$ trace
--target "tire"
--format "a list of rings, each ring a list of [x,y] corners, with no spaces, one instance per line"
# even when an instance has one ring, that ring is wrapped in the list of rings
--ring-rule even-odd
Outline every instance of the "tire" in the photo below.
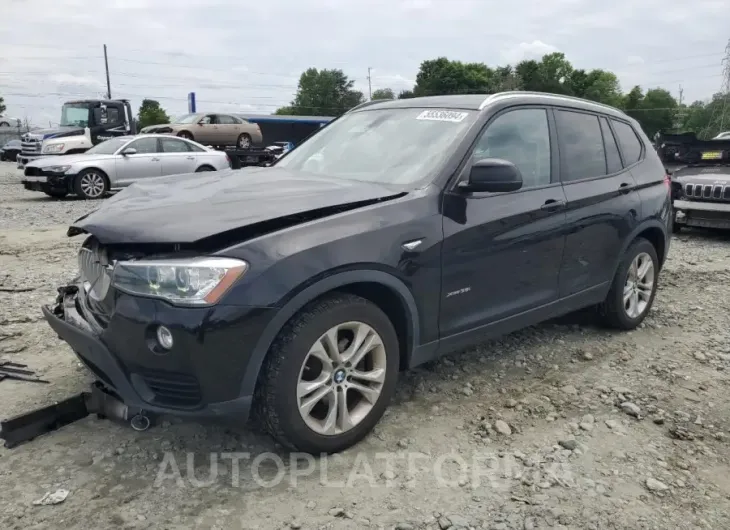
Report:
[[[94,169],[87,169],[80,172],[77,176],[74,182],[74,191],[76,195],[87,200],[96,200],[104,197],[109,191],[109,182],[107,176],[101,171]]]
[[[254,419],[281,444],[291,450],[314,454],[339,452],[357,443],[369,433],[381,418],[395,390],[399,367],[399,343],[394,327],[386,315],[376,306],[363,298],[343,293],[336,293],[310,303],[291,319],[280,332],[271,347],[263,365],[254,399]],[[317,345],[337,326],[342,327],[337,342],[339,346],[354,334],[354,329],[376,333],[366,339],[379,337],[380,341],[362,357],[363,361],[355,367],[333,363],[332,370],[327,368],[317,355],[310,355],[310,349]],[[353,425],[345,428],[340,421],[343,415],[337,415],[335,431],[326,429],[333,402],[342,403],[341,395],[347,395],[353,406],[349,412]],[[321,377],[323,382],[315,390],[303,394],[302,403],[308,399],[316,403],[308,413],[300,411],[299,382],[314,384]],[[363,381],[362,374],[370,374],[383,382],[363,382],[362,386],[376,389],[371,400],[365,399],[363,393],[350,387]],[[319,400],[313,398],[318,392],[325,392]]]
[[[252,143],[252,139],[250,135],[246,133],[242,133],[237,137],[236,147],[239,149],[247,149],[251,147]]]
[[[193,134],[187,131],[182,131],[177,134],[178,137],[183,138],[189,140],[194,140]]]
[[[194,172],[204,172],[215,171],[215,169],[213,167],[209,166],[201,166]]]
[[[599,313],[604,324],[611,328],[623,330],[633,330],[639,326],[650,310],[656,294],[658,282],[659,262],[655,248],[649,241],[643,238],[637,238],[626,251],[617,270],[610,289],[605,301],[599,307]],[[651,292],[641,297],[642,288],[634,289],[636,296],[630,298],[628,303],[623,302],[625,289],[629,289],[629,274],[633,264],[637,259],[640,271],[643,263],[651,262]],[[631,311],[635,308],[634,301],[637,305],[635,311]],[[640,282],[632,284],[636,287]],[[648,273],[642,278],[647,279]],[[644,281],[644,286],[648,282]]]
[[[1,122],[0,123],[0,127],[10,127],[10,126],[9,122],[3,121]]]
[[[53,190],[49,190],[44,192],[47,196],[57,199],[61,199],[66,197],[68,194],[68,192],[64,191]]]

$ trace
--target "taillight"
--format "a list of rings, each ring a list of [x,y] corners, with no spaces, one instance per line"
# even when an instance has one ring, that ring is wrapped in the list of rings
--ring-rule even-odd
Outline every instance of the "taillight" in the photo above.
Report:
[[[230,169],[232,166],[232,162],[230,157],[227,152],[225,155]]]
[[[668,190],[669,191],[671,192],[671,178],[670,174],[666,173],[664,177],[664,183]]]

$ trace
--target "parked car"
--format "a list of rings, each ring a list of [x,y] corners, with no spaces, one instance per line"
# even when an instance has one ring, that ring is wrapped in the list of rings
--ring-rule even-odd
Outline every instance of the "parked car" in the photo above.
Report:
[[[25,165],[23,182],[25,189],[43,192],[52,197],[61,198],[69,194],[75,194],[86,199],[99,199],[111,191],[123,188],[142,179],[195,172],[216,171],[230,168],[230,160],[226,154],[185,139],[155,135],[139,135],[135,136],[121,136],[107,140],[91,148],[82,154],[48,157],[35,160]]]
[[[369,102],[351,110],[267,168],[252,168],[223,174],[142,180],[69,227],[69,236],[87,234],[79,254],[81,280],[61,289],[57,305],[42,308],[46,320],[121,404],[121,418],[166,414],[223,419],[242,427],[252,409],[254,418],[287,448],[315,453],[341,451],[362,439],[379,420],[395,391],[399,372],[479,342],[580,308],[595,307],[604,324],[627,331],[638,327],[651,308],[670,243],[671,221],[670,191],[663,166],[637,122],[617,109],[580,99],[528,92],[512,92],[487,96],[463,95]]]
[[[259,126],[240,117],[227,114],[209,114],[199,113],[185,115],[168,124],[149,126],[142,129],[142,133],[170,134],[196,141],[203,144],[223,147],[228,146],[234,146],[240,149],[246,149],[262,143],[262,135]]]
[[[0,115],[0,128],[9,127],[20,127],[22,123],[20,119],[7,116]]]
[[[730,140],[730,131],[724,131],[726,132],[722,132],[715,136],[713,139],[718,140],[722,139],[723,140]]]
[[[684,227],[695,227],[721,229],[730,229],[730,148],[724,151],[706,150],[701,154],[699,162],[685,165],[674,171],[673,175],[674,199],[673,203],[674,211],[674,231],[678,232]],[[720,158],[716,156],[719,152]]]
[[[6,143],[0,149],[0,161],[15,161],[17,156],[21,151],[21,140],[10,140]]]

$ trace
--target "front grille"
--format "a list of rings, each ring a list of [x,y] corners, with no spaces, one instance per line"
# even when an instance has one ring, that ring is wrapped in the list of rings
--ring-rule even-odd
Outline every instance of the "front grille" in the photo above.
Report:
[[[698,200],[707,200],[730,201],[730,185],[708,184],[690,184],[685,185],[684,190],[684,194],[686,198]]]
[[[43,171],[39,168],[33,167],[26,167],[24,171],[24,175],[27,176],[41,176],[43,175]]]
[[[202,396],[197,379],[193,376],[186,374],[166,371],[146,369],[136,372],[155,395],[154,402],[158,404],[176,407],[192,407],[198,405],[202,400]]]
[[[39,140],[31,140],[25,141],[25,140],[21,142],[21,154],[30,156],[39,155],[41,152],[42,146],[42,142]]]
[[[103,300],[107,293],[111,283],[111,276],[107,268],[101,261],[101,251],[97,248],[93,248],[83,247],[80,251],[78,257],[82,282],[86,285],[88,284],[88,292],[91,297],[98,301]]]

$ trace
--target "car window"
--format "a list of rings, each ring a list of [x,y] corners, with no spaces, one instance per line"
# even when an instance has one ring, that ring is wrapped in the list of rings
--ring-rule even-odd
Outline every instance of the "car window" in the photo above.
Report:
[[[106,112],[106,123],[111,124],[120,122],[120,110],[115,107],[107,107]]]
[[[487,128],[478,141],[472,157],[473,162],[486,158],[497,158],[507,160],[515,164],[522,174],[523,188],[545,185],[551,183],[551,159],[549,130],[546,109],[517,109],[498,116]]]
[[[571,181],[607,175],[607,170],[606,158],[601,130],[598,117],[594,115],[576,112],[557,110],[556,115],[557,129],[561,144],[562,181]]]
[[[189,152],[188,144],[184,141],[172,138],[160,138],[163,153],[170,153]]]
[[[640,160],[642,152],[642,145],[634,130],[629,124],[615,120],[612,120],[614,129],[624,158],[625,165],[628,166]]]
[[[199,146],[189,142],[184,142],[189,150],[189,151],[194,152],[205,152],[206,150]]]
[[[158,152],[157,138],[153,138],[144,138],[138,139],[130,143],[126,148],[132,148],[136,149],[137,153],[135,154],[149,154]]]
[[[232,117],[225,115],[218,115],[218,123],[223,124],[234,124],[236,123]]]
[[[609,174],[618,172],[622,169],[622,165],[617,144],[614,136],[609,126],[607,119],[602,117],[600,120],[601,128],[603,135],[604,145],[606,154],[607,170]]]
[[[200,123],[205,124],[211,124],[215,123],[215,119],[214,121],[215,116],[213,115],[206,115],[201,119]]]
[[[234,121],[232,122],[236,124],[241,124],[245,121],[239,118],[234,116],[231,116],[230,119]]]

